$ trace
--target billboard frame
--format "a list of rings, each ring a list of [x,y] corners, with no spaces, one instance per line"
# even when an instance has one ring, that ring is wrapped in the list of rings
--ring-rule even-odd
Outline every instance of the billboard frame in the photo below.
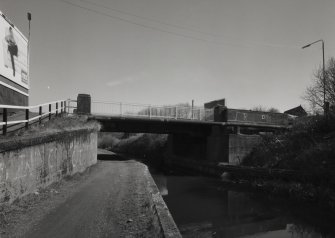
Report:
[[[4,20],[0,19],[1,23],[1,34],[5,37],[2,44],[3,62],[0,66],[0,104],[27,106],[29,99],[30,80],[29,73],[30,69],[29,64],[29,41],[19,29],[0,11],[0,16]],[[16,54],[9,51],[10,43],[14,41],[16,49]],[[9,35],[13,36],[12,37],[13,41],[8,40]],[[13,72],[13,76],[8,72]],[[9,59],[11,60],[11,64],[9,63]]]

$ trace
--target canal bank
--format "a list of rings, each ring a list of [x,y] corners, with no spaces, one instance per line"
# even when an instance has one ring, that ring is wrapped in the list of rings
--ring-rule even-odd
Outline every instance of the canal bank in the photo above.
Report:
[[[156,187],[146,166],[136,161],[120,161],[104,160],[91,167],[83,173],[67,179],[46,189],[39,190],[32,194],[17,201],[1,210],[1,237],[120,237],[180,237],[180,234],[169,212]]]
[[[164,159],[159,159],[165,172],[171,170],[171,168],[180,170],[188,174],[203,175],[213,177],[221,178],[227,186],[240,187],[253,191],[280,197],[298,202],[310,203],[310,205],[335,212],[335,191],[330,183],[332,176],[332,170],[317,170],[312,173],[309,171],[302,172],[297,170],[279,169],[264,168],[247,166],[230,165],[225,163],[215,163],[204,160],[200,160],[175,156],[164,156]],[[153,157],[151,160],[155,160]]]
[[[147,158],[142,161],[148,163],[150,171],[168,208],[172,215],[183,237],[239,237],[248,238],[252,237],[285,238],[311,237],[316,238],[335,237],[335,229],[333,225],[335,218],[334,213],[319,208],[310,203],[299,202],[282,197],[278,197],[267,193],[260,193],[256,190],[242,184],[226,183],[220,178],[201,176],[199,172],[182,169],[178,167],[168,169],[165,167],[160,169],[161,163],[149,163]],[[132,156],[120,155],[123,160],[138,159]],[[156,161],[161,160],[158,157]]]
[[[238,237],[249,237],[286,238],[311,237],[316,238],[331,237],[335,237],[335,229],[333,225],[334,215],[330,212],[312,207],[308,204],[298,203],[283,199],[279,199],[263,193],[255,193],[249,190],[239,187],[227,186],[218,179],[200,176],[194,176],[175,174],[169,174],[155,173],[153,176],[174,219],[183,237],[227,237],[231,238]]]
[[[329,237],[335,237],[335,229],[333,225],[335,218],[333,213],[315,206],[311,203],[299,202],[282,197],[278,197],[268,193],[260,193],[248,186],[244,186],[240,184],[226,183],[219,178],[211,177],[206,177],[189,173],[185,173],[180,169],[172,170],[168,173],[165,168],[163,173],[159,168],[151,168],[151,173],[183,237],[245,237],[289,238],[308,237],[318,238]]]

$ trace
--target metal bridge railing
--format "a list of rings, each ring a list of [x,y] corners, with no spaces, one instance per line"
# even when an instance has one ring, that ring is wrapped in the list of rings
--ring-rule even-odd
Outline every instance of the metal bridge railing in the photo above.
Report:
[[[105,115],[129,117],[154,118],[188,120],[192,120],[213,121],[213,109],[205,109],[201,107],[181,106],[157,106],[145,104],[124,103],[118,102],[113,102],[93,101],[91,104],[91,113],[97,115]]]

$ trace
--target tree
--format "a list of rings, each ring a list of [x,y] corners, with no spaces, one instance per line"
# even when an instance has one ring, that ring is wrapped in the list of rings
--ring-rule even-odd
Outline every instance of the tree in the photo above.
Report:
[[[273,113],[280,113],[280,111],[276,108],[272,107],[270,108],[266,111]]]
[[[267,108],[263,106],[259,105],[260,106],[256,106],[251,109],[253,111],[268,112],[274,113],[278,113],[281,112],[277,109],[273,107],[269,108]]]
[[[323,100],[324,88],[323,71],[322,66],[314,72],[313,80],[313,84],[307,88],[302,98],[309,103],[311,111],[314,113],[323,113]],[[327,100],[334,110],[335,100],[335,58],[331,57],[328,61],[325,67],[325,78],[326,98],[326,102]]]

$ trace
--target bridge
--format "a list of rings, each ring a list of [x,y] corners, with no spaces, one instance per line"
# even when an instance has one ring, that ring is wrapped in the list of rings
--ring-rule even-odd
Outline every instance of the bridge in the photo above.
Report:
[[[197,107],[185,105],[161,106],[115,102],[92,101],[89,95],[79,94],[76,101],[73,100],[68,102],[69,108],[79,114],[85,114],[89,115],[89,119],[98,121],[102,124],[101,132],[156,133],[169,134],[168,141],[170,156],[186,156],[202,160],[206,160],[214,162],[226,162],[232,164],[236,164],[240,163],[244,156],[250,152],[260,141],[260,134],[269,132],[273,133],[287,129],[289,125],[287,114],[279,113],[259,112],[247,110],[231,109],[219,104],[211,103],[211,108],[201,107]]]
[[[228,128],[235,128],[236,132],[240,133],[242,128],[255,129],[265,131],[274,131],[284,129],[288,127],[288,122],[286,114],[278,113],[258,112],[246,110],[229,109],[222,105],[218,106],[214,105],[210,108],[186,105],[157,105],[141,104],[117,102],[95,101],[91,101],[90,95],[79,94],[77,100],[68,100],[68,111],[80,114],[88,114],[89,118],[101,122],[103,127],[102,131],[145,133],[169,133],[197,131],[210,129],[214,126]]]
[[[221,104],[210,103],[212,107],[197,107],[186,105],[163,106],[117,102],[91,101],[91,96],[84,94],[79,94],[77,100],[70,100],[60,101],[27,107],[0,105],[2,112],[2,121],[0,121],[0,125],[2,125],[2,133],[5,135],[8,129],[14,130],[21,128],[20,124],[27,128],[30,123],[40,123],[46,118],[51,119],[52,115],[57,115],[63,113],[75,113],[88,115],[89,120],[96,120],[102,124],[101,132],[155,133],[165,134],[169,134],[168,144],[171,155],[182,156],[187,156],[215,162],[227,162],[233,164],[239,163],[244,156],[254,147],[259,143],[260,138],[259,134],[269,132],[273,133],[287,129],[289,125],[287,114],[277,113],[259,112],[246,110],[232,109],[228,108]],[[12,109],[15,111],[14,116],[9,115]]]

